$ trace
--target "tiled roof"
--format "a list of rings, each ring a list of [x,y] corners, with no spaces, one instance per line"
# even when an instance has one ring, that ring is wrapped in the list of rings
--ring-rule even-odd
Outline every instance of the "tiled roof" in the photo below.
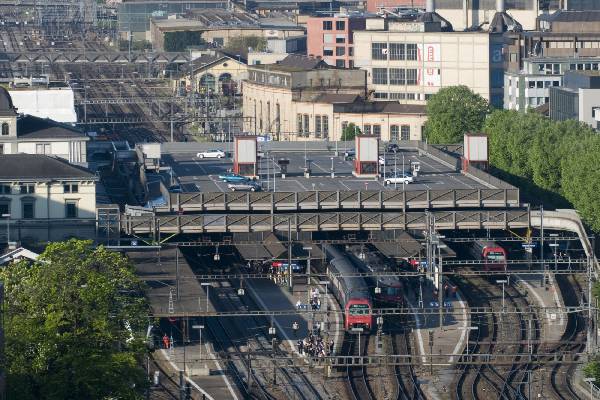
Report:
[[[95,175],[90,171],[82,167],[73,165],[62,159],[43,155],[25,154],[13,154],[9,155],[0,155],[0,180],[24,179],[29,180],[40,179],[40,180],[81,178],[82,179],[95,179]]]

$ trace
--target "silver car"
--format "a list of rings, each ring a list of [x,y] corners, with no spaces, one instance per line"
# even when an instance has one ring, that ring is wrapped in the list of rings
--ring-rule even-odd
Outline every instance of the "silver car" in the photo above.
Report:
[[[263,189],[259,183],[252,181],[246,181],[244,182],[240,182],[232,183],[228,184],[228,188],[232,191],[249,191],[253,192],[260,191]]]

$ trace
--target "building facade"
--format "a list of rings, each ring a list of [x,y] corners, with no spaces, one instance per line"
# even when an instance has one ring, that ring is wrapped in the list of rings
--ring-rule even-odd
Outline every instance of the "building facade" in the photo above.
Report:
[[[366,30],[354,32],[355,61],[356,66],[367,71],[367,82],[376,100],[397,100],[408,103],[424,104],[429,97],[443,87],[465,85],[495,105],[501,107],[503,99],[503,78],[502,35],[482,31],[468,32],[441,32],[439,23],[400,21],[381,19],[367,19]]]
[[[88,170],[71,164],[59,158],[32,154],[14,154],[0,156],[0,215],[9,215],[8,220],[10,225],[11,241],[62,240],[68,237],[93,237],[95,225],[96,201],[96,176]]]
[[[271,136],[275,140],[340,140],[344,129],[351,123],[360,128],[362,132],[377,135],[383,140],[420,140],[422,136],[422,128],[426,120],[425,107],[421,105],[404,105],[397,102],[376,102],[366,101],[365,71],[333,68],[328,68],[323,61],[310,59],[303,65],[299,57],[289,57],[280,64],[249,66],[249,79],[244,82],[243,101],[244,131],[254,134]]]
[[[600,71],[570,71],[565,74],[563,87],[554,87],[550,89],[549,110],[550,119],[561,121],[571,119],[575,119],[589,125],[595,129],[600,130]]]
[[[312,17],[307,20],[307,52],[310,57],[320,57],[330,65],[342,68],[354,68],[354,57],[353,34],[354,30],[361,30],[365,28],[365,17],[360,14],[337,14],[332,17]]]
[[[28,115],[19,115],[12,102],[11,96],[4,88],[0,88],[0,154],[15,154],[19,153],[53,155],[64,159],[72,163],[83,165],[87,164],[86,144],[89,138],[73,127],[50,120]]]
[[[514,32],[505,34],[504,57],[505,66],[504,87],[504,108],[523,111],[531,107],[535,108],[547,103],[550,95],[549,91],[551,87],[561,86],[564,74],[568,71],[598,71],[600,66],[600,12],[585,12],[559,11],[553,14],[541,16],[538,20],[538,30],[526,32]]]

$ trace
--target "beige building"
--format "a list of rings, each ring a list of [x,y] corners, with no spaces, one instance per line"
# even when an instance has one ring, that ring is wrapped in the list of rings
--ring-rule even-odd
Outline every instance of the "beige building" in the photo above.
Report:
[[[269,39],[281,39],[305,35],[305,29],[289,21],[284,21],[258,18],[249,14],[217,9],[197,10],[190,13],[190,18],[170,18],[150,19],[150,40],[156,50],[164,50],[165,33],[174,32],[199,32],[202,39],[207,42],[222,47],[227,47],[231,38],[248,37],[259,37]]]
[[[367,83],[374,99],[381,100],[399,100],[404,103],[424,104],[427,99],[441,88],[456,85],[465,85],[488,100],[493,104],[501,106],[503,95],[503,79],[502,34],[494,34],[482,31],[468,32],[441,32],[438,23],[433,23],[377,18],[367,19],[366,30],[354,32],[355,66],[367,71]]]
[[[90,139],[80,131],[69,125],[60,123],[49,119],[28,115],[19,115],[10,95],[4,88],[0,88],[0,154],[14,154],[21,153],[51,155],[59,157],[76,164],[85,165],[87,161],[86,143]]]
[[[244,130],[255,134],[270,135],[276,140],[340,140],[344,127],[353,122],[364,133],[378,135],[383,141],[405,139],[420,140],[422,127],[426,119],[424,105],[402,105],[397,102],[374,102],[366,101],[365,72],[361,70],[340,69],[329,67],[321,60],[297,56],[289,56],[278,64],[249,66],[248,80],[244,82],[243,95]]]
[[[246,61],[241,55],[231,55],[215,50],[204,50],[204,51],[192,53],[195,58],[193,62],[193,74],[194,79],[193,84],[190,80],[189,73],[183,76],[175,77],[173,81],[176,87],[184,87],[188,91],[193,89],[200,92],[207,90],[227,95],[239,92],[241,88],[241,83],[248,75]]]
[[[11,235],[11,241],[22,240],[28,238],[36,240],[61,240],[71,236],[91,237],[94,233],[96,205],[96,185],[97,177],[87,169],[72,165],[62,159],[43,155],[27,154],[0,155],[0,215],[9,215]]]

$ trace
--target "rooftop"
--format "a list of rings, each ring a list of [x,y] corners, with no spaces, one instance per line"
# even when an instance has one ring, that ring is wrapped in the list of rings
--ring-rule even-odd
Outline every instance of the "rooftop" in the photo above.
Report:
[[[16,116],[16,109],[13,104],[11,97],[7,90],[3,87],[0,87],[0,116]]]
[[[95,180],[96,176],[90,171],[82,167],[73,165],[62,159],[57,158],[44,155],[23,154],[0,155],[0,180],[41,180],[78,179]]]
[[[344,104],[334,104],[334,113],[372,113],[395,114],[409,114],[426,115],[426,105],[410,104],[402,104],[392,101],[377,101],[373,102],[367,101],[355,101],[355,102]]]
[[[336,67],[328,65],[326,62],[318,58],[295,54],[289,54],[287,57],[275,64],[264,64],[252,65],[253,68],[269,70],[275,70],[291,72],[295,72],[308,71],[318,69],[336,69]]]
[[[538,17],[540,21],[557,22],[600,22],[600,11],[569,11],[559,10],[551,14],[544,14]]]
[[[17,135],[19,138],[32,139],[46,139],[67,138],[88,139],[81,131],[67,124],[65,124],[51,120],[29,115],[18,117],[17,124]]]

